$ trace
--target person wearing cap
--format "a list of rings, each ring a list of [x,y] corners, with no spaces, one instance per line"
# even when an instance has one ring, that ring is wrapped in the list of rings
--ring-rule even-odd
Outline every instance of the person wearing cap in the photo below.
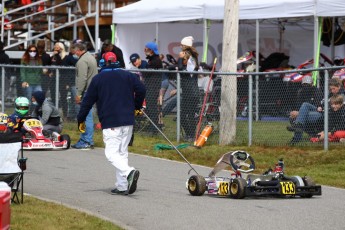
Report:
[[[157,101],[159,97],[162,79],[162,73],[152,73],[146,72],[142,74],[147,88],[148,89],[146,99],[146,110],[147,114],[154,122],[158,127],[162,128],[162,120],[160,120],[160,111],[161,106],[157,105]],[[148,64],[146,69],[162,69],[163,67],[162,61],[160,58],[157,44],[154,42],[147,42],[145,46],[144,50]],[[158,133],[157,129],[150,123],[146,131],[151,135],[157,135]]]
[[[303,102],[299,109],[296,119],[292,122],[291,126],[287,127],[288,131],[294,132],[294,135],[290,143],[292,145],[296,144],[302,140],[303,132],[307,132],[310,135],[314,135],[322,130],[323,126],[323,116],[324,108],[323,110],[324,102],[322,99],[318,99],[318,100],[312,103],[308,102]],[[337,79],[329,79],[329,87],[330,93],[328,99],[335,95],[342,95],[344,98],[344,89],[341,82]],[[310,80],[307,81],[310,82]]]
[[[121,49],[115,45],[111,43],[112,42],[108,39],[106,39],[103,43],[101,53],[100,52],[100,57],[102,57],[104,53],[109,52],[113,52],[115,54],[120,65],[120,68],[126,68],[123,56],[123,53]]]
[[[33,105],[35,105],[35,108],[31,115],[33,117],[37,117],[41,122],[43,126],[43,130],[47,130],[47,131],[52,133],[54,132],[61,133],[62,129],[62,123],[60,115],[58,108],[56,108],[50,98],[46,98],[45,93],[42,91],[37,91],[32,94],[32,96],[31,100]]]
[[[103,140],[105,144],[105,156],[116,169],[115,175],[116,177],[115,188],[111,190],[111,194],[124,195],[132,194],[136,191],[138,178],[140,173],[135,168],[128,165],[128,146],[133,132],[134,118],[135,110],[140,110],[146,93],[146,88],[140,80],[137,75],[129,71],[119,67],[119,63],[115,54],[111,52],[107,52],[102,56],[105,60],[105,65],[101,70],[92,80],[88,89],[88,93],[85,96],[81,104],[80,110],[77,116],[78,124],[83,124],[89,112],[96,103],[99,120],[101,124],[103,136]]]
[[[197,120],[194,116],[199,113],[197,106],[194,102],[199,101],[200,95],[198,85],[198,78],[197,74],[181,74],[181,88],[183,95],[181,102],[181,125],[186,135],[184,140],[191,142],[195,139],[195,132],[197,125]],[[190,36],[186,36],[181,41],[181,51],[179,54],[178,63],[177,65],[179,70],[192,71],[199,71],[198,53],[193,46],[194,37]]]
[[[131,53],[129,60],[130,58],[130,63],[132,67],[132,68],[129,69],[147,69],[148,63],[147,61],[141,59],[141,58],[138,53],[133,53],[132,55]]]
[[[93,77],[98,73],[98,69],[96,60],[94,56],[87,52],[87,47],[82,43],[76,43],[71,46],[71,51],[74,55],[78,56],[78,60],[76,64],[76,84],[75,82],[76,88],[76,95],[75,100],[76,104],[80,104],[82,99],[88,92],[88,88],[90,84]],[[86,118],[86,131],[80,134],[80,137],[77,143],[70,146],[73,148],[85,150],[93,149],[94,142],[93,137],[94,133],[93,110],[91,109],[88,114]]]

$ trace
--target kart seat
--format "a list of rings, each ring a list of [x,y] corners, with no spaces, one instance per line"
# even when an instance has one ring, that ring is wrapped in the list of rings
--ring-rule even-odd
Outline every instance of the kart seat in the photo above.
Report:
[[[0,181],[6,182],[11,188],[12,194],[11,201],[15,203],[23,203],[23,182],[24,170],[26,170],[26,161],[27,159],[23,157],[23,148],[22,143],[23,139],[21,133],[0,133]],[[20,198],[18,197],[18,193],[20,193]]]

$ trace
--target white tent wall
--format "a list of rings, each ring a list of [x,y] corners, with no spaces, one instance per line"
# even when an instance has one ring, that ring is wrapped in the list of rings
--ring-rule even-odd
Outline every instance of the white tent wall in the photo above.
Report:
[[[265,57],[274,52],[283,52],[290,57],[290,64],[296,66],[309,59],[313,58],[313,25],[310,23],[305,23],[292,26],[286,26],[283,35],[283,47],[280,51],[280,37],[278,25],[260,25],[260,51]],[[195,38],[194,44],[199,53],[199,61],[202,57],[203,39],[203,23],[195,24],[183,23],[159,23],[159,52],[163,54],[170,54],[177,58],[180,48],[180,42],[183,37],[191,35]],[[116,45],[122,49],[127,66],[129,62],[129,56],[133,53],[138,53],[145,60],[144,47],[147,42],[154,41],[156,36],[156,23],[146,23],[144,24],[121,24],[117,26],[117,38]],[[210,28],[208,52],[208,63],[212,63],[215,57],[218,57],[218,69],[221,65],[222,37],[223,25],[220,23],[213,23]],[[250,50],[255,50],[256,35],[255,24],[241,24],[239,31],[239,43],[238,52],[239,56]],[[344,58],[345,49],[343,45],[335,48],[335,57]],[[331,48],[323,46],[320,51],[330,57]]]

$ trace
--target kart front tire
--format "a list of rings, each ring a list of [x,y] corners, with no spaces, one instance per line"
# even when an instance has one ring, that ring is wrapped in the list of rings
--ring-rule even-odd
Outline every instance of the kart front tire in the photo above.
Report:
[[[199,175],[194,175],[190,177],[188,181],[188,189],[189,193],[193,196],[200,196],[204,194],[206,190],[206,181],[204,177]]]
[[[230,187],[230,197],[236,199],[243,199],[245,196],[245,188],[247,184],[246,180],[242,178],[236,178],[231,182]]]
[[[67,141],[67,145],[66,149],[69,149],[71,144],[71,140],[69,135],[65,134],[64,134],[62,135],[61,136],[61,141],[67,140],[65,141]]]
[[[302,178],[305,185],[306,186],[314,186],[316,185],[314,181],[311,177],[306,176]],[[306,198],[310,198],[314,195],[310,194],[305,195],[301,196],[301,197]]]

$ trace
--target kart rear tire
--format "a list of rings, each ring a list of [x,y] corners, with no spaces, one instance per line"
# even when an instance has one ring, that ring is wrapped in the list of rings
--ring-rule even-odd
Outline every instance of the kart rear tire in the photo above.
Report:
[[[193,196],[201,196],[205,193],[206,189],[206,181],[204,177],[199,175],[194,175],[190,177],[188,181],[188,189],[189,193]]]
[[[67,145],[66,149],[69,149],[71,144],[71,140],[69,135],[65,134],[64,134],[62,135],[61,136],[61,141],[67,140],[65,141],[67,141]]]
[[[305,186],[314,186],[316,185],[314,181],[311,177],[306,176],[302,178],[304,182]],[[301,197],[306,198],[310,198],[314,195],[310,194],[305,195],[301,196]]]
[[[245,196],[245,188],[247,185],[247,183],[245,179],[241,178],[236,178],[231,182],[230,187],[230,197],[236,199],[243,199]]]

